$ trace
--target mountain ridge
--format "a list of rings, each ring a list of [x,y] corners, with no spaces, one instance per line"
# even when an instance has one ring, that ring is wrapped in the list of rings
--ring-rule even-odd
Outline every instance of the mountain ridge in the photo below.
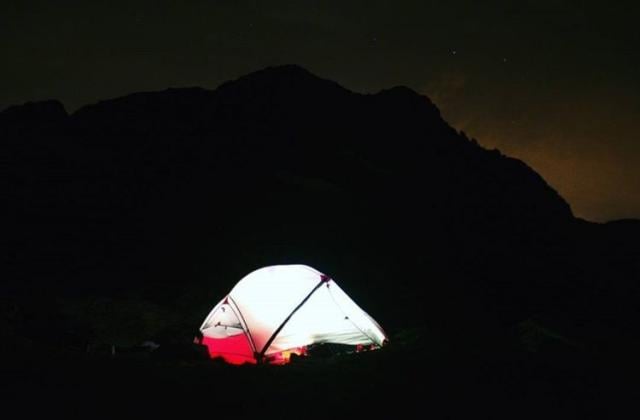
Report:
[[[392,120],[411,124],[410,130],[419,131],[425,126],[439,131],[435,136],[424,129],[422,140],[417,135],[415,142],[437,141],[445,133],[448,142],[453,142],[467,154],[473,147],[466,137],[460,135],[441,118],[439,110],[426,96],[420,95],[408,88],[400,86],[382,90],[374,94],[356,94],[331,81],[319,78],[299,66],[287,65],[278,67],[271,67],[222,84],[216,90],[208,90],[196,87],[186,88],[174,88],[161,91],[136,93],[84,106],[71,114],[61,113],[59,105],[53,106],[53,102],[33,103],[11,107],[0,114],[5,126],[9,125],[23,113],[25,118],[37,108],[45,107],[50,111],[49,119],[54,123],[71,125],[73,130],[81,130],[85,127],[95,131],[97,127],[106,132],[141,130],[147,133],[153,132],[154,127],[161,131],[214,133],[218,131],[209,123],[230,108],[239,108],[231,112],[246,113],[250,116],[268,114],[267,118],[307,118],[310,113],[327,114],[336,119],[342,117],[329,109],[333,104],[346,103],[339,111],[347,113],[360,106],[368,108],[356,123],[367,124],[367,118],[380,118],[380,114],[392,115]],[[540,176],[523,162],[516,160],[509,160],[514,168],[519,166],[539,179],[540,183],[559,196]],[[282,102],[299,100],[305,94],[309,110],[298,112],[295,106],[279,106]],[[419,154],[422,146],[404,143]],[[175,123],[163,126],[161,122],[170,120]],[[382,148],[387,146],[383,142],[377,141]],[[362,141],[353,148],[363,147]],[[286,115],[272,115],[283,111]],[[439,145],[440,148],[452,147]]]
[[[189,301],[193,312],[210,304],[192,289],[221,293],[251,268],[282,263],[306,263],[340,278],[346,289],[393,330],[408,320],[434,328],[453,341],[485,333],[508,338],[519,323],[534,316],[577,325],[584,316],[598,322],[613,307],[630,307],[634,294],[619,291],[635,289],[636,251],[628,223],[600,225],[575,219],[567,202],[524,162],[484,148],[446,123],[431,100],[402,86],[370,94],[357,94],[294,66],[267,69],[221,85],[218,89],[184,88],[133,94],[89,105],[69,115],[60,103],[29,104],[0,112],[0,126],[8,152],[9,207],[12,222],[4,234],[11,245],[8,281],[15,293],[28,294],[35,289],[44,296],[112,296],[131,295],[168,305],[178,296]],[[395,296],[403,305],[386,305],[388,296]],[[185,322],[192,313],[166,324]],[[585,334],[601,346],[600,336]],[[593,308],[575,302],[597,302]],[[562,312],[567,305],[575,307],[569,314]]]

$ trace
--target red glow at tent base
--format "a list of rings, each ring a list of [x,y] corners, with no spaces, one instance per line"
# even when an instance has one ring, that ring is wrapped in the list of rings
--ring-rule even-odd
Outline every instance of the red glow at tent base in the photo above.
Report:
[[[202,344],[208,348],[209,356],[212,358],[222,358],[228,363],[236,365],[240,365],[246,363],[256,363],[251,347],[247,338],[244,334],[239,334],[228,338],[219,339],[208,337],[203,337]]]
[[[256,359],[255,359],[247,337],[243,334],[237,335],[221,339],[206,337],[202,337],[202,345],[206,346],[210,357],[213,358],[221,358],[229,364],[240,365],[245,363],[256,364]],[[265,356],[265,362],[271,364],[281,365],[289,363],[292,355],[305,356],[307,352],[305,347],[300,347]]]

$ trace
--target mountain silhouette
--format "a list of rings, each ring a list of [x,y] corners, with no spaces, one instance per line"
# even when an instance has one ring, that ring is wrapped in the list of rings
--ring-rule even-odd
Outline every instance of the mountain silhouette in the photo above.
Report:
[[[504,349],[552,336],[543,331],[556,331],[576,347],[606,357],[622,348],[637,349],[640,221],[629,220],[597,225],[574,217],[567,202],[524,162],[485,148],[445,122],[436,106],[426,97],[402,86],[370,94],[354,93],[329,80],[322,79],[295,65],[268,68],[225,83],[214,90],[183,88],[133,94],[88,105],[69,115],[58,101],[35,102],[8,108],[0,114],[0,134],[6,154],[9,219],[4,233],[9,245],[6,293],[25,314],[20,328],[29,329],[41,315],[61,312],[52,299],[143,299],[173,310],[158,328],[194,328],[213,301],[245,274],[263,265],[303,262],[330,274],[392,333],[410,327],[426,328],[452,349],[504,354]]]

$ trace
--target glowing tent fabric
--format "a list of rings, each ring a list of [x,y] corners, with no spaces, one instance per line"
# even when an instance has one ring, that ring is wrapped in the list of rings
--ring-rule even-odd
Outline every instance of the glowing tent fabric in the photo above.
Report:
[[[345,293],[332,279],[312,268],[302,265],[283,265],[262,268],[251,273],[238,282],[226,297],[214,307],[201,326],[202,344],[206,345],[211,357],[221,357],[234,364],[263,362],[276,363],[286,363],[291,353],[304,354],[307,345],[322,343],[381,346],[387,339],[380,326],[354,302]]]

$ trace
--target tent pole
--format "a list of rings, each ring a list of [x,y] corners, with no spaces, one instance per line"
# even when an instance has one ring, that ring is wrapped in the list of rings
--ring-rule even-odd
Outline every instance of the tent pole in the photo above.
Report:
[[[247,335],[253,351],[254,351],[254,356],[258,353],[251,333],[242,313],[240,309],[233,298],[229,294],[227,297],[235,307],[235,309],[229,305],[234,312],[240,321],[242,325],[243,329]],[[236,312],[237,309],[237,314]]]
[[[262,350],[259,355],[259,363],[261,363],[264,357],[266,352],[272,343],[279,333],[284,327],[291,318],[310,298],[314,293],[317,290],[324,284],[330,280],[329,276],[321,275],[321,280],[302,301],[298,304],[281,324],[274,332],[264,346]]]

